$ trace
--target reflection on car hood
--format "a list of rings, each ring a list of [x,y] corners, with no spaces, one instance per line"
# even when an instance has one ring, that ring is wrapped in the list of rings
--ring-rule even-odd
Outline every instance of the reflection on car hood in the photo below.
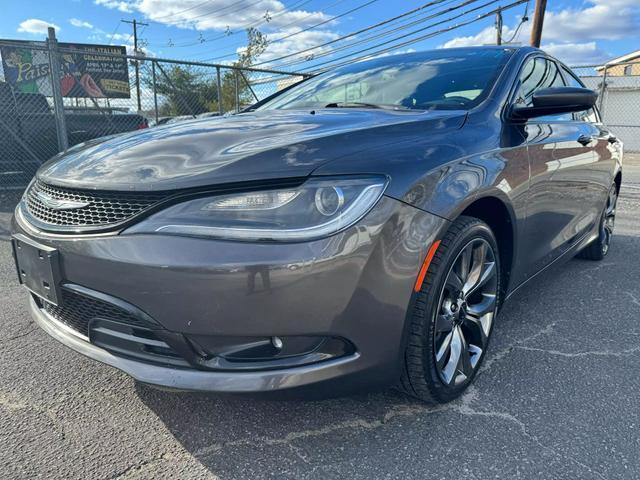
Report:
[[[108,138],[103,141],[95,141],[75,147],[51,160],[41,167],[38,175],[41,180],[55,185],[104,190],[167,190],[255,180],[282,178],[305,177],[322,164],[342,157],[347,158],[360,152],[417,136],[422,139],[431,129],[456,128],[463,124],[464,112],[417,112],[352,109],[324,109],[316,111],[267,111],[247,113],[229,117],[198,119]]]

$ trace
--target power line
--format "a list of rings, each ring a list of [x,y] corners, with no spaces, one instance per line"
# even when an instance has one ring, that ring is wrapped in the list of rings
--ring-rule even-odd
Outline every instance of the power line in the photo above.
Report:
[[[109,43],[109,45],[111,45],[113,41],[113,39],[119,28],[121,24],[121,22],[118,22],[115,28],[110,36]]]
[[[268,23],[272,20],[288,12],[293,8],[297,8],[314,0],[301,0],[291,6],[277,12],[270,16],[268,10],[261,16],[264,20],[255,20],[246,25],[238,27],[235,32],[230,30],[218,36],[209,38],[202,38],[198,40],[178,45],[170,45],[171,48],[183,48],[214,41],[233,35],[239,30],[242,31],[246,29],[258,26],[266,22]],[[243,6],[235,10],[225,13],[223,17],[241,10],[246,7]],[[190,21],[198,17],[209,15],[209,13],[196,17],[192,17]],[[255,3],[259,3],[265,0],[259,0]]]
[[[176,16],[199,7],[208,3],[215,1],[216,0],[206,0],[202,2],[185,9],[177,12],[173,12],[168,14],[162,15],[158,17],[152,18],[154,19],[152,20],[157,22],[158,19],[166,18],[167,17]],[[240,0],[243,1],[245,0]]]
[[[528,17],[529,1],[527,1],[526,5],[525,3],[525,8],[523,16],[522,15],[521,20],[510,39],[503,43],[509,44],[515,40],[515,39],[518,35],[522,27],[529,19]]]
[[[391,34],[427,20],[432,19],[462,8],[480,0],[467,0],[457,5],[435,13],[417,21],[415,21],[405,26],[396,28],[385,32],[380,33],[362,40],[357,41],[317,55],[312,59],[306,59],[290,61],[279,65],[294,65],[314,60],[318,58],[329,56],[334,54],[335,52],[345,50],[364,43],[369,43],[371,40],[387,36]],[[489,0],[489,1],[460,13],[437,22],[424,26],[420,28],[404,34],[370,48],[376,48],[376,46],[382,45],[414,35],[423,31],[452,21],[496,3],[496,0]]]
[[[273,59],[256,64],[256,66],[277,61],[304,53],[318,48],[323,47],[366,32],[370,30],[389,23],[395,20],[402,18],[431,6],[444,2],[446,0],[433,0],[418,7],[406,12],[378,23],[340,37],[316,46],[302,50]]]
[[[373,40],[386,37],[394,33],[405,30],[410,27],[424,22],[451,12],[480,0],[468,0],[456,6],[448,8],[407,24],[388,30],[379,33],[362,39],[313,56],[311,59],[300,59],[287,62],[281,65],[294,65],[314,60],[335,54],[336,52],[350,49],[358,45],[370,43]],[[468,14],[486,7],[497,1],[491,0],[486,3],[468,10],[457,15],[441,21],[433,23],[398,37],[394,37],[393,41],[410,36],[438,25],[444,24]]]
[[[336,68],[342,66],[361,60],[374,57],[418,42],[426,39],[431,38],[474,23],[496,14],[497,8],[473,19],[450,26],[428,34],[423,35],[417,38],[402,42],[368,54],[351,58],[352,55],[356,55],[380,46],[390,43],[391,41],[381,44],[335,59],[314,65],[309,68],[316,68],[323,65],[329,65],[322,70],[304,70],[299,73],[305,73],[323,71],[332,68]],[[529,0],[520,0],[501,7],[500,8],[504,11],[527,2]],[[349,60],[341,63],[336,61],[349,58]]]
[[[369,1],[342,13],[334,16],[326,20],[290,34],[288,34],[283,37],[276,38],[275,40],[269,42],[269,46],[313,29],[317,27],[336,20],[368,6],[378,1],[379,0],[369,0]],[[235,53],[228,54],[204,59],[204,61],[211,61],[229,57],[235,55]],[[298,22],[291,22],[293,23],[280,27],[282,28],[286,28]],[[336,2],[327,8],[329,8],[345,0],[339,0]]]
[[[242,3],[244,3],[248,0],[238,0],[222,7],[213,9],[203,13],[196,15],[185,21],[187,22],[192,21],[196,19],[215,14],[233,7]],[[228,12],[220,16],[227,16],[228,14],[237,12],[244,8],[247,8],[247,5],[244,5],[239,8],[230,12]],[[177,12],[169,16],[176,16],[185,12]],[[266,0],[256,0],[255,4],[262,2]],[[157,19],[152,19],[157,23],[164,23],[162,22],[157,22]]]
[[[248,0],[239,0],[223,7],[208,11],[190,18],[184,20],[185,25],[192,22],[196,19],[215,14],[232,7],[246,2]],[[152,45],[161,46],[169,48],[190,46],[203,42],[199,40],[195,43],[191,41],[187,44],[177,45],[173,44],[172,38],[169,38],[169,46],[165,43],[152,43]],[[224,17],[237,12],[248,7],[242,4],[239,8],[219,15],[219,17]],[[167,22],[160,22],[154,21],[153,22],[167,26]],[[257,0],[254,5],[261,3],[266,0]],[[187,39],[186,35],[185,37],[178,37],[175,39]]]

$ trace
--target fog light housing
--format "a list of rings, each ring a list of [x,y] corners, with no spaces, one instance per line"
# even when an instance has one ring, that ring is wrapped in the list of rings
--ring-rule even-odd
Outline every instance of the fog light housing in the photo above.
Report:
[[[202,335],[188,335],[186,337],[199,357],[198,365],[203,368],[219,370],[231,370],[235,369],[250,370],[285,368],[306,365],[344,356],[355,352],[354,346],[346,339],[334,337],[316,336],[282,336],[260,337],[226,337]]]

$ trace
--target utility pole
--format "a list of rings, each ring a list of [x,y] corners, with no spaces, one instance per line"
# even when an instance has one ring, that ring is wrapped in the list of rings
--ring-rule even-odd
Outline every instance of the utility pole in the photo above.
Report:
[[[534,47],[539,48],[541,43],[541,39],[543,27],[544,17],[546,8],[547,0],[536,0],[535,13],[534,11],[533,21],[530,44]]]
[[[139,113],[141,110],[141,98],[139,70],[139,60],[135,59],[135,77],[137,100],[137,109]],[[132,21],[124,20],[120,20],[124,23],[132,24],[133,26],[134,48],[134,52],[137,57],[139,53],[138,46],[137,25],[146,26],[149,24],[140,22],[134,19]]]
[[[502,37],[503,21],[501,8],[498,8],[496,12],[496,19],[495,23],[496,31],[496,45],[501,45],[502,43]]]

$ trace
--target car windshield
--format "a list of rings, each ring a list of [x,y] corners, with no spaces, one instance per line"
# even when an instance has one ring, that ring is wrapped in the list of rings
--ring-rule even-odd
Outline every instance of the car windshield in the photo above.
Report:
[[[384,108],[396,110],[469,109],[477,105],[485,98],[502,68],[514,50],[506,48],[502,49],[443,49],[421,53],[384,57],[353,64],[316,76],[297,85],[259,106],[256,110],[322,108]]]

